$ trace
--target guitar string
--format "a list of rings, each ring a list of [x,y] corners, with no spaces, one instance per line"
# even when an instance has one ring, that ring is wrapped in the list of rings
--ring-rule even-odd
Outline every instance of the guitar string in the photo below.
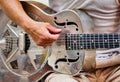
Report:
[[[87,38],[87,40],[79,40],[79,38],[75,40],[74,39],[68,40],[67,38],[67,41],[77,41],[88,42],[93,42],[91,41],[96,42],[98,42],[103,43],[101,41],[108,43],[107,42],[108,41],[111,42],[119,42],[117,41],[116,41],[116,39],[107,39],[107,41],[106,40],[101,39],[103,40],[93,40],[91,38]],[[62,41],[66,41],[66,39],[58,39],[56,40],[57,42]],[[18,42],[18,38],[17,40],[9,40],[7,41],[11,41],[16,42],[14,41]],[[91,39],[91,40],[88,41],[88,39]],[[46,42],[50,42],[52,41],[48,41]],[[94,38],[97,39],[99,38]],[[118,40],[120,40],[120,39],[117,39]]]

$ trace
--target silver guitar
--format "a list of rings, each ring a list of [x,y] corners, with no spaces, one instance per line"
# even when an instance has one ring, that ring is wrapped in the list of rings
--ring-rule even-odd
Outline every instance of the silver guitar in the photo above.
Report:
[[[95,26],[94,25],[91,19],[84,11],[80,10],[65,10],[58,12],[56,12],[44,5],[35,1],[21,1],[22,5],[26,13],[34,20],[39,22],[41,21],[45,22],[49,22],[52,25],[57,28],[62,29],[60,36],[57,41],[55,41],[52,45],[45,48],[36,45],[29,35],[29,34],[26,33],[18,26],[12,22],[8,22],[7,27],[2,38],[0,42],[0,46],[2,50],[2,54],[1,57],[4,62],[6,66],[10,71],[18,76],[26,76],[29,78],[29,82],[33,82],[38,80],[42,78],[45,75],[51,72],[56,72],[68,74],[73,75],[77,75],[83,68],[83,63],[85,63],[85,55],[88,54],[95,54],[95,49],[98,48],[110,48],[119,47],[119,34],[93,34],[91,29]],[[94,55],[92,56],[88,55],[89,58],[94,57]],[[111,36],[112,38],[114,40],[111,40]],[[91,61],[93,60],[88,60]]]

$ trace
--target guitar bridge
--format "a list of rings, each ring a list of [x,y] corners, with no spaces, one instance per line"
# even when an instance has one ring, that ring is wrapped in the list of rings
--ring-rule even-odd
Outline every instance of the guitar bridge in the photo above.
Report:
[[[22,54],[23,53],[27,53],[28,48],[29,50],[30,44],[30,40],[27,34],[25,33],[20,33],[19,36],[19,48]]]

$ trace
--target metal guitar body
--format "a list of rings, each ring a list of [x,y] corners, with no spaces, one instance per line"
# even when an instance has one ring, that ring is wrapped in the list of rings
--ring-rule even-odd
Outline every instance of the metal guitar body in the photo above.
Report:
[[[50,48],[49,46],[50,53],[48,53],[49,57],[48,58],[48,63],[53,69],[55,71],[62,73],[70,74],[74,75],[80,72],[81,69],[83,65],[85,51],[84,53],[84,47],[83,49],[81,45],[81,49],[76,49],[76,47],[75,46],[72,48],[66,45],[71,43],[67,43],[66,38],[70,38],[68,37],[72,34],[79,34],[83,32],[83,31],[87,33],[90,32],[91,28],[93,27],[91,19],[82,11],[78,10],[65,10],[57,13],[53,12],[55,11],[49,10],[45,7],[41,6],[43,7],[38,6],[38,4],[32,2],[28,2],[29,4],[23,2],[23,7],[28,15],[35,20],[40,21],[48,22],[58,29],[62,29],[62,32],[60,36],[57,41],[56,40]],[[75,41],[73,45],[77,45]],[[51,12],[45,12],[46,10]],[[77,36],[72,37],[75,38],[79,36]],[[66,48],[69,47],[69,49]],[[43,8],[42,10],[40,9]],[[68,34],[67,36],[65,35]]]

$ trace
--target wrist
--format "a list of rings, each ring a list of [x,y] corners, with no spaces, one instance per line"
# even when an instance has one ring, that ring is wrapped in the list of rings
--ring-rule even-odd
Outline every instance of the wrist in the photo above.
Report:
[[[34,24],[35,21],[29,18],[26,19],[26,18],[22,20],[23,21],[19,23],[21,24],[19,24],[22,28],[23,29],[27,32]]]

